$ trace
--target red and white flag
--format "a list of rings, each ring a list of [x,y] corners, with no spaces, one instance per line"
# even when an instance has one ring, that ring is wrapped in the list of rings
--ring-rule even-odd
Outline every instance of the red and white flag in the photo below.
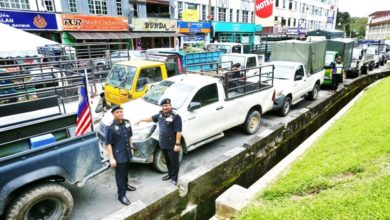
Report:
[[[78,108],[77,118],[75,136],[83,135],[84,134],[90,131],[91,131],[92,119],[86,91],[85,86],[81,86],[80,89],[80,102]]]

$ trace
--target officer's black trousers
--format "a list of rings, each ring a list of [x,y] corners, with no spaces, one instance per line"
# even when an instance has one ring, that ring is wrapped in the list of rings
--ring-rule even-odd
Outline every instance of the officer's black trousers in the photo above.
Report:
[[[332,77],[332,90],[335,90],[336,91],[338,87],[339,82],[343,82],[341,81],[342,79],[342,75],[340,74],[333,74]]]
[[[168,170],[168,175],[173,179],[171,180],[177,181],[178,179],[179,169],[180,165],[179,160],[179,152],[174,152],[174,150],[162,150],[167,166]]]
[[[119,163],[115,169],[115,175],[118,192],[118,198],[120,198],[126,195],[126,190],[128,182],[128,177],[129,163]]]

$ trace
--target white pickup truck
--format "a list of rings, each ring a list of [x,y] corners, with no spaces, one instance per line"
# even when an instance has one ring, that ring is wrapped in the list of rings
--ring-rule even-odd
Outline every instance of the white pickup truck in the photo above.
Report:
[[[325,71],[324,69],[315,73],[311,74],[307,72],[304,65],[298,62],[277,61],[273,61],[268,64],[275,66],[274,73],[274,87],[276,91],[276,96],[274,104],[274,110],[278,111],[281,116],[286,116],[289,112],[291,110],[291,106],[296,104],[301,101],[306,97],[310,100],[314,100],[317,98],[320,87],[324,80],[324,75]]]
[[[368,46],[367,50],[367,54],[374,57],[373,60],[374,58],[374,64],[375,68],[379,67],[381,62],[381,57],[379,51],[378,46]]]
[[[232,65],[237,64],[235,63],[240,63],[241,67],[241,69],[249,69],[247,72],[247,76],[252,76],[258,74],[259,70],[258,68],[254,68],[252,67],[257,67],[262,65],[265,63],[264,56],[265,55],[251,54],[245,54],[229,53],[231,54],[226,54],[222,55],[219,59],[219,63],[220,63],[222,69],[226,69],[230,70]]]
[[[248,81],[245,77],[230,81],[226,78],[222,80],[216,77],[194,74],[183,74],[168,78],[157,85],[143,98],[128,102],[122,105],[124,110],[124,116],[134,123],[141,119],[157,114],[161,109],[159,102],[164,98],[171,98],[174,110],[181,116],[183,124],[182,133],[182,153],[186,153],[195,149],[201,146],[224,136],[224,131],[236,126],[241,125],[246,133],[251,134],[255,133],[259,128],[262,114],[273,109],[273,104],[274,90],[272,84],[272,72],[263,72],[262,76],[252,76],[258,79],[256,83]],[[133,125],[133,140],[136,150],[132,162],[141,163],[153,163],[155,168],[161,172],[166,172],[166,166],[163,159],[161,151],[158,146],[158,137],[159,130],[156,123],[142,123],[137,127]],[[105,129],[111,124],[113,119],[112,115],[108,113],[104,116],[98,129],[98,136],[104,144]]]
[[[351,66],[349,73],[348,71],[346,76],[357,77],[361,74],[367,74],[368,70],[372,71],[375,65],[374,55],[372,54],[368,54],[367,52],[367,48],[359,47],[357,47],[353,49],[352,57]]]

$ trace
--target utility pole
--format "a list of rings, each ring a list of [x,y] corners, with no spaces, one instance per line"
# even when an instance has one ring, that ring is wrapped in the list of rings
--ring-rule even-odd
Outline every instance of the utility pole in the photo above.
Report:
[[[209,0],[208,3],[208,16],[207,16],[209,21],[213,20],[211,18],[211,0]]]

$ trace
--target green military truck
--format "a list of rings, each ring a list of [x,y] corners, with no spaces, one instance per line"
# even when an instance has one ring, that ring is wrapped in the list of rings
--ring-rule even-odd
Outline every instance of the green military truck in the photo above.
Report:
[[[325,70],[324,85],[331,85],[332,81],[332,67],[335,63],[338,56],[340,56],[343,58],[344,72],[344,73],[348,73],[351,67],[352,55],[353,50],[355,43],[356,42],[352,39],[346,38],[338,38],[334,39],[331,39],[327,41],[326,53],[325,58]],[[345,78],[344,75],[343,78]]]

